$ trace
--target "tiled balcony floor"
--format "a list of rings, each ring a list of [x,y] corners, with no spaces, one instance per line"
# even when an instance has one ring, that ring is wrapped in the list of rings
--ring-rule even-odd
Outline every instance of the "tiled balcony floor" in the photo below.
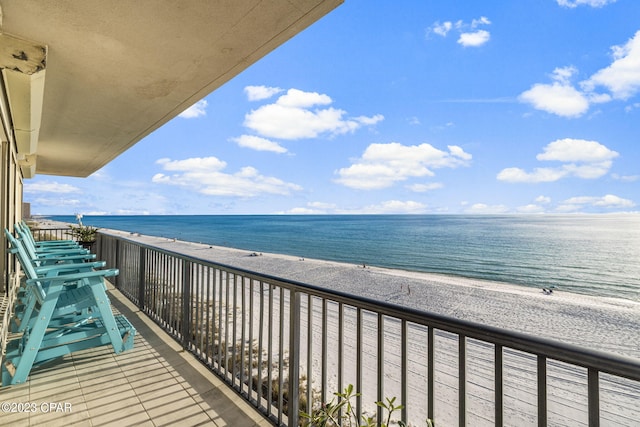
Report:
[[[78,352],[33,370],[29,380],[24,385],[0,388],[0,426],[174,426],[270,426],[271,424],[196,360],[119,293],[112,289],[110,293],[113,306],[127,317],[137,330],[134,349],[117,356],[107,346]],[[22,404],[36,412],[7,413],[13,409],[23,409]]]

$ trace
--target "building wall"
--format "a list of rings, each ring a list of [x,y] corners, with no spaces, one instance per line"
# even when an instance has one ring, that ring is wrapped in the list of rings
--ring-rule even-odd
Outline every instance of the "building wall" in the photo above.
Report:
[[[23,187],[23,179],[18,160],[16,145],[10,117],[9,105],[4,88],[4,81],[0,80],[0,118],[2,126],[0,130],[0,164],[2,168],[0,172],[0,231],[2,235],[0,249],[0,269],[2,282],[0,284],[0,295],[6,295],[9,291],[11,286],[15,285],[15,272],[17,272],[17,262],[14,256],[7,252],[8,244],[4,232],[5,228],[12,232],[14,224],[22,219]]]
[[[19,269],[17,261],[13,255],[8,252],[8,243],[4,233],[5,228],[13,232],[13,226],[22,216],[23,184],[23,177],[18,161],[17,152],[8,101],[3,81],[0,77],[0,167],[0,231],[1,235],[0,252],[0,358],[3,361],[7,343],[9,320],[12,315],[12,311],[19,284]]]

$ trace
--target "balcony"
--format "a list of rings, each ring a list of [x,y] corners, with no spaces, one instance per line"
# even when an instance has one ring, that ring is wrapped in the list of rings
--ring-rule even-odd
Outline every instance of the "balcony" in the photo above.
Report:
[[[90,418],[94,426],[108,420],[126,424],[149,421],[158,426],[179,421],[188,425],[211,421],[220,425],[299,425],[300,413],[332,399],[334,393],[352,383],[362,394],[353,400],[355,413],[381,421],[387,414],[373,402],[394,396],[406,406],[394,417],[420,427],[428,416],[438,425],[635,425],[640,415],[640,360],[623,357],[362,298],[202,259],[144,243],[140,237],[101,232],[95,249],[99,258],[120,269],[112,299],[115,307],[127,316],[140,332],[133,352],[115,357],[108,350],[80,352],[33,372],[29,384],[3,391],[3,402],[72,402],[73,413],[34,413],[28,418],[33,425],[60,416],[66,422]]]
[[[109,285],[110,297],[115,311],[125,314],[137,330],[134,349],[116,356],[110,347],[103,347],[77,352],[33,370],[26,384],[0,389],[3,405],[0,415],[0,424],[22,426],[61,425],[90,425],[94,426],[113,425],[203,425],[226,426],[264,426],[272,425],[210,371],[196,360],[121,294]]]

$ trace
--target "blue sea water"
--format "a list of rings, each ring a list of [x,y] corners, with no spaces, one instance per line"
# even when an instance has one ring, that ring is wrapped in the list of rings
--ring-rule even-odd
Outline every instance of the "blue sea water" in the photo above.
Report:
[[[565,291],[640,301],[640,215],[633,214],[597,215],[480,216],[446,215],[238,215],[188,216],[84,216],[83,223],[87,225],[261,252],[267,252],[416,271],[433,272],[541,288],[554,286]],[[50,216],[53,220],[75,222],[75,216]]]

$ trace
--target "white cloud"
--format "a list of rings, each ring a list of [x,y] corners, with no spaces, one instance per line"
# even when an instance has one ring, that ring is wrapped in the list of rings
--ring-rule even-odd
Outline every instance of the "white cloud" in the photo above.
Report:
[[[625,175],[627,176],[616,174],[611,174],[612,178],[623,182],[634,182],[640,180],[640,175]]]
[[[603,176],[608,172],[611,167],[612,161],[605,161],[601,162],[579,165],[573,164],[564,165],[563,167],[567,172],[568,176],[574,176],[579,178],[588,179],[594,179],[599,178]]]
[[[423,184],[418,183],[407,186],[408,189],[415,192],[426,192],[438,189],[443,188],[443,184],[441,183],[429,183]]]
[[[556,68],[550,77],[555,81],[551,84],[536,84],[530,89],[522,93],[519,97],[519,101],[531,104],[534,108],[565,117],[578,117],[587,111],[589,107],[589,100],[584,94],[573,87],[570,82],[571,78],[577,71],[575,67],[571,66],[570,67]]]
[[[336,207],[336,205],[332,203],[320,202],[309,202],[307,205],[312,208],[317,209],[329,210],[337,208]]]
[[[491,23],[489,19],[483,16],[478,19],[473,19],[471,25],[472,28],[475,28],[479,26],[480,25],[490,25]]]
[[[294,215],[317,215],[326,214],[326,212],[320,210],[316,210],[311,208],[300,207],[296,207],[282,213]]]
[[[618,153],[595,141],[566,138],[549,143],[536,158],[541,161],[557,161],[566,163],[557,167],[534,168],[533,172],[527,172],[521,168],[513,167],[503,169],[497,176],[499,181],[525,183],[553,182],[566,177],[576,177],[586,179],[593,179],[601,177],[607,173],[611,167],[613,158],[618,157]]]
[[[552,79],[564,85],[570,84],[572,78],[578,71],[576,67],[572,66],[568,66],[566,67],[559,67],[554,70],[551,75]]]
[[[557,0],[558,5],[563,7],[574,8],[581,5],[585,5],[598,8],[598,7],[602,7],[609,4],[616,2],[618,0]]]
[[[578,83],[580,90],[570,83],[570,78],[578,71],[573,67],[556,68],[551,76],[554,82],[550,84],[534,84],[531,88],[520,95],[519,101],[531,104],[534,108],[565,117],[579,117],[587,111],[591,104],[610,102],[614,99],[626,101],[640,92],[640,30],[624,45],[612,47],[613,61],[608,67],[599,70],[589,78]],[[599,93],[594,90],[598,88],[604,88],[611,93]],[[633,108],[628,107],[624,110],[628,112]]]
[[[44,182],[24,183],[24,193],[39,193],[43,192],[50,193],[74,193],[82,191],[74,186],[67,184],[63,184],[53,181],[55,182]]]
[[[60,207],[64,206],[68,206],[73,207],[78,206],[82,203],[77,199],[71,199],[67,197],[63,198],[38,198],[31,201],[33,205],[48,206]]]
[[[599,93],[587,92],[583,94],[587,97],[587,98],[590,104],[594,104],[605,103],[610,102],[612,99],[611,95],[603,93]]]
[[[504,205],[489,205],[482,203],[475,203],[468,208],[464,211],[469,214],[496,214],[507,213],[510,209]]]
[[[115,212],[116,215],[125,215],[129,216],[134,215],[150,215],[153,214],[149,211],[144,209],[140,210],[134,209],[117,209]],[[96,213],[86,214],[89,215],[108,215],[107,211],[102,213]]]
[[[450,152],[452,156],[468,161],[472,159],[472,155],[468,153],[464,152],[464,151],[461,147],[457,146],[450,146],[452,145],[448,146]]]
[[[199,101],[181,113],[180,112],[179,117],[188,119],[193,118],[201,117],[206,115],[206,109],[208,102],[204,99]]]
[[[384,119],[383,115],[376,115],[371,117],[361,116],[353,118],[345,118],[346,112],[332,107],[324,108],[311,108],[313,107],[330,105],[332,101],[328,95],[311,92],[304,92],[297,89],[289,89],[285,95],[280,96],[275,103],[265,105],[253,110],[245,116],[244,126],[263,136],[290,140],[308,138],[315,138],[323,134],[334,135],[352,132],[363,126],[372,125]]]
[[[477,28],[482,25],[490,25],[491,21],[487,17],[481,16],[480,18],[471,20],[471,23],[466,23],[459,19],[455,24],[450,21],[445,21],[443,24],[437,21],[428,28],[427,32],[427,36],[432,33],[445,38],[454,27],[459,36],[457,43],[465,47],[478,47],[483,45],[490,40],[490,33],[485,30],[478,30]]]
[[[244,89],[245,92],[249,101],[256,101],[270,98],[274,95],[283,91],[283,89],[276,87],[269,87],[263,85],[259,86],[246,86]]]
[[[559,168],[536,168],[531,172],[527,172],[520,168],[513,167],[503,169],[497,176],[497,180],[515,183],[530,183],[553,182],[567,176],[567,172]]]
[[[449,152],[440,150],[427,143],[415,146],[406,146],[395,142],[386,144],[372,144],[367,147],[360,159],[356,160],[354,164],[346,168],[339,169],[336,173],[339,177],[335,181],[348,187],[359,189],[378,189],[390,187],[399,181],[403,181],[413,177],[435,176],[432,169],[443,168],[454,168],[467,165],[471,159],[471,155],[463,151],[459,146],[449,146]]]
[[[200,171],[204,172],[221,170],[226,167],[226,162],[220,160],[215,157],[207,157],[203,158],[193,158],[182,160],[172,160],[168,158],[162,158],[156,161],[156,163],[162,165],[164,170],[171,171]]]
[[[239,137],[231,138],[232,141],[237,143],[239,146],[259,151],[268,151],[278,153],[286,153],[288,150],[276,142],[263,138],[257,136],[249,135],[242,135]]]
[[[552,84],[536,84],[530,89],[522,93],[519,98],[523,102],[530,103],[534,108],[565,117],[579,117],[588,110],[589,106],[588,99],[580,92],[570,85],[564,85],[556,82]]]
[[[366,206],[360,210],[361,213],[370,214],[411,214],[426,213],[427,206],[419,202],[413,201],[409,201],[389,200],[391,201],[386,201],[379,204]]]
[[[635,109],[640,108],[640,102],[635,102],[637,103],[634,103],[625,107],[625,112],[629,113]]]
[[[535,201],[536,203],[547,204],[551,202],[551,198],[547,196],[541,196],[543,195],[539,196],[535,199]]]
[[[490,37],[490,33],[485,30],[480,30],[473,32],[461,33],[457,42],[458,43],[465,47],[477,47],[481,46],[489,41]]]
[[[614,195],[609,194],[601,197],[583,196],[573,197],[563,201],[558,207],[558,210],[564,212],[571,212],[583,209],[585,207],[590,207],[611,209],[622,208],[630,208],[635,206],[635,203],[631,200]]]
[[[448,21],[447,21],[443,23],[437,22],[434,23],[431,29],[432,32],[443,37],[445,37],[452,28],[452,22]]]
[[[345,209],[337,207],[337,205],[331,203],[317,202],[311,202],[303,207],[295,207],[283,213],[290,214],[421,214],[427,212],[427,205],[414,201],[389,200],[376,204],[367,205],[362,207]]]
[[[355,121],[362,124],[363,125],[374,125],[383,120],[384,120],[384,116],[380,114],[378,114],[371,117],[362,116],[354,117]]]
[[[337,171],[339,178],[335,181],[350,188],[370,190],[386,188],[392,186],[396,181],[405,180],[410,176],[415,176],[434,175],[431,172],[423,168],[418,171],[406,171],[401,175],[396,174],[396,170],[394,168],[384,164],[355,164],[347,168],[343,168]]]
[[[292,140],[306,138],[314,138],[324,133],[342,134],[357,129],[360,125],[353,121],[346,121],[342,118],[346,112],[334,108],[312,111],[306,109],[286,107],[276,104],[271,104],[253,111],[246,116],[244,125],[257,133],[265,136]]]
[[[222,172],[227,167],[226,163],[214,157],[207,157],[203,158],[193,158],[182,160],[159,159],[156,163],[162,166],[165,171],[177,172],[169,175],[159,173],[153,176],[152,182],[179,186],[196,191],[202,194],[216,196],[247,197],[253,197],[263,194],[287,195],[294,191],[298,191],[303,188],[298,185],[285,182],[277,178],[261,175],[257,169],[249,166],[241,168],[238,172],[231,174]]]
[[[543,148],[543,152],[535,156],[539,160],[544,160],[570,162],[599,162],[611,160],[617,157],[618,153],[595,141],[566,138],[551,142],[547,146]]]
[[[581,205],[561,204],[555,209],[557,212],[566,213],[575,212],[579,211],[582,207]]]
[[[337,207],[334,203],[316,202],[310,202],[304,207],[296,207],[289,210],[283,213],[292,214],[323,214],[334,213]]]
[[[640,91],[640,30],[623,46],[616,46],[612,47],[614,62],[609,66],[596,72],[589,80],[583,83],[586,90],[591,90],[595,87],[600,86],[606,87],[616,99],[626,100],[635,95]]]
[[[593,206],[614,207],[632,207],[636,205],[632,200],[623,198],[613,195],[609,194],[597,199],[593,201]]]
[[[277,104],[284,107],[299,108],[308,108],[317,105],[330,105],[333,101],[327,94],[320,94],[316,92],[306,92],[293,88],[288,90],[286,94],[279,97]]]

